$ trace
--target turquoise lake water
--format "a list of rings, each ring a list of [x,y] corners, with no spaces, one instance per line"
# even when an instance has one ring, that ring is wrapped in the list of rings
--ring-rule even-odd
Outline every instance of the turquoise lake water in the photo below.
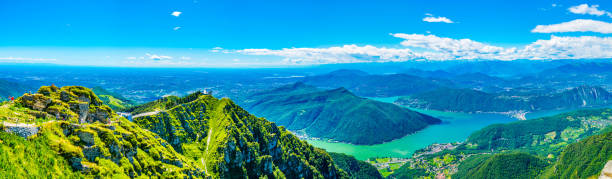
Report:
[[[365,160],[372,157],[389,157],[408,158],[417,150],[425,147],[434,143],[463,142],[473,132],[487,126],[492,124],[513,122],[518,120],[507,115],[486,113],[479,113],[475,114],[448,112],[428,110],[412,109],[413,110],[439,118],[443,121],[441,124],[433,125],[415,133],[393,141],[381,144],[373,145],[355,145],[351,144],[330,142],[318,140],[306,140],[311,144],[317,147],[325,149],[331,152],[343,153],[355,156],[358,160]],[[548,112],[530,113],[526,116],[529,119],[544,116],[557,114],[565,111],[546,111]],[[389,98],[369,98],[380,101],[392,103],[398,97],[391,97]]]

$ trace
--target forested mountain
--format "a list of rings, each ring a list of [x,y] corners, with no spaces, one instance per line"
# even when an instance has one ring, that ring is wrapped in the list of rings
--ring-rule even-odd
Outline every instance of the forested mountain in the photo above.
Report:
[[[164,108],[149,108],[155,110],[164,109],[157,114],[135,118],[134,122],[140,126],[160,135],[162,139],[167,140],[175,150],[193,160],[198,161],[196,165],[206,170],[208,175],[224,178],[235,177],[252,177],[266,176],[272,178],[286,177],[291,178],[340,178],[347,175],[334,165],[332,160],[328,153],[323,150],[316,148],[300,140],[282,127],[277,127],[276,124],[250,114],[227,98],[219,99],[198,92],[183,98],[171,97],[172,100],[162,100],[143,105],[143,107],[158,106],[160,101],[166,101]],[[168,101],[177,102],[172,105],[167,105]]]
[[[373,75],[367,74],[366,72],[354,70],[339,70],[323,75],[311,76],[304,78],[303,82],[306,84],[326,88],[338,88],[343,87],[359,96],[378,97],[385,97],[407,95],[415,93],[427,91],[446,86],[453,86],[453,83],[447,80],[424,78],[405,74]]]
[[[439,119],[390,104],[376,101],[356,96],[344,88],[329,90],[323,90],[301,83],[296,83],[265,92],[254,94],[245,103],[246,108],[255,114],[259,115],[299,133],[304,133],[310,137],[329,139],[356,144],[375,144],[399,138],[422,129],[431,124],[440,123]]]
[[[352,156],[340,153],[329,152],[329,153],[332,158],[337,166],[343,170],[349,172],[350,178],[359,179],[381,179],[383,178],[379,172],[375,167],[371,165],[367,162],[357,160]]]
[[[543,94],[536,93],[531,95],[517,96],[511,96],[506,94],[488,93],[471,89],[458,89],[442,88],[431,91],[415,94],[411,96],[399,98],[395,103],[416,108],[440,110],[468,112],[498,112],[517,111],[521,110],[526,111],[551,110],[558,109],[570,109],[584,107],[591,107],[606,106],[612,104],[612,94],[600,87],[584,86],[581,86],[557,93]]]
[[[106,105],[88,88],[75,86],[62,87],[46,86],[40,88],[36,94],[26,94],[13,103],[5,102],[0,105],[0,117],[4,131],[0,132],[0,150],[4,155],[0,156],[0,175],[10,177],[59,177],[76,178],[80,177],[125,178],[131,177],[194,178],[204,177],[223,178],[233,177],[304,178],[347,178],[348,174],[336,166],[328,153],[301,141],[283,128],[265,120],[251,115],[228,99],[219,100],[211,96],[199,93],[175,100],[173,105],[165,105],[165,110],[155,115],[136,118],[134,123],[118,115]]]
[[[551,167],[552,173],[551,178],[594,178],[599,175],[606,164],[612,161],[612,128],[608,128],[603,134],[592,136],[573,144],[570,144],[562,153],[559,157],[559,160]],[[608,168],[608,178],[610,173]]]

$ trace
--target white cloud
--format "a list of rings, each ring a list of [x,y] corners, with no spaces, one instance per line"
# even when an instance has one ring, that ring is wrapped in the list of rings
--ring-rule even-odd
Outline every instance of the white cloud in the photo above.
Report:
[[[0,57],[0,62],[9,62],[26,63],[33,63],[44,62],[57,61],[57,59],[47,58],[36,58],[18,57]]]
[[[183,60],[190,60],[193,58],[185,56],[181,56],[180,59]]]
[[[435,17],[431,14],[429,13],[424,14],[428,17],[424,17],[422,20],[426,22],[439,22],[450,23],[454,23],[453,21],[445,17],[440,17],[442,16]]]
[[[174,27],[173,30],[175,30],[175,31],[180,29],[182,27],[178,26],[176,27]]]
[[[172,16],[179,17],[182,13],[183,12],[177,11],[173,11],[171,14]]]
[[[284,57],[284,63],[293,64],[314,64],[337,63],[374,62],[405,61],[414,60],[459,60],[470,59],[503,60],[528,59],[534,60],[547,59],[582,59],[605,58],[612,58],[612,37],[597,37],[593,36],[565,37],[551,36],[550,39],[538,40],[528,45],[520,47],[512,47],[506,48],[487,44],[467,39],[456,39],[440,37],[433,35],[411,34],[404,34],[400,33],[391,35],[405,40],[400,43],[408,48],[386,48],[376,47],[369,45],[362,46],[352,45],[346,45],[337,47],[321,48],[287,48],[278,50],[264,49],[248,49],[232,51],[235,53],[240,53],[248,55],[263,55]],[[423,48],[423,51],[414,51],[410,49],[415,47]]]
[[[599,5],[595,5],[581,4],[582,5],[573,6],[567,9],[571,12],[575,14],[585,14],[599,16],[606,15],[610,17],[612,17],[612,13],[608,12],[604,10],[600,10],[598,9]]]
[[[364,46],[350,45],[339,46],[341,47],[317,48],[287,48],[279,50],[261,49],[250,49],[238,50],[234,52],[250,55],[267,55],[284,57],[284,62],[292,64],[314,64],[337,63],[371,62],[402,61],[405,59],[412,59],[417,58],[412,50],[408,49],[380,48],[369,45]]]
[[[170,59],[174,58],[170,56],[159,55],[146,53],[145,55],[149,58],[147,59],[156,60],[162,60]]]
[[[220,52],[224,49],[220,47],[214,47],[214,49],[213,47],[211,51],[210,49],[210,51],[215,53]],[[225,51],[224,52],[225,54]]]
[[[561,24],[543,25],[538,25],[530,32],[539,33],[546,33],[567,32],[589,32],[608,33],[612,33],[612,23],[608,23],[606,22],[587,19],[577,19],[572,21],[560,23]]]
[[[522,59],[583,59],[606,58],[612,58],[612,37],[581,36],[579,37],[565,37],[551,36],[550,40],[538,40],[529,45],[526,46],[518,51],[517,52]]]

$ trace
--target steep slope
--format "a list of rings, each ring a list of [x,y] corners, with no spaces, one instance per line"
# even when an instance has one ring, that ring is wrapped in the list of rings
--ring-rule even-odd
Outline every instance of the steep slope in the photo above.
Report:
[[[26,94],[18,99],[13,103],[5,103],[0,106],[0,118],[3,122],[2,140],[14,140],[14,134],[29,139],[23,144],[32,148],[7,150],[6,154],[10,154],[16,157],[30,157],[29,153],[41,157],[36,160],[27,160],[20,158],[24,164],[1,168],[10,171],[16,171],[15,175],[31,177],[55,174],[70,176],[81,174],[91,177],[192,177],[203,176],[202,169],[194,166],[194,162],[178,153],[164,140],[157,135],[141,128],[124,118],[118,116],[107,106],[88,88],[73,86],[68,86],[60,88],[53,86],[45,86],[40,88],[36,94]],[[66,168],[67,163],[76,174],[69,171],[58,171]],[[19,171],[41,171],[41,173],[19,173]],[[42,154],[33,150],[54,151],[49,153]],[[14,163],[11,158],[6,164]],[[16,147],[20,145],[10,144]],[[41,162],[35,164],[29,162]]]
[[[187,103],[198,99],[200,96],[204,95],[204,93],[200,91],[193,93],[181,98],[176,96],[170,96],[159,99],[152,102],[147,103],[140,105],[134,106],[125,110],[128,112],[130,112],[133,114],[138,114],[148,112],[160,111],[164,111],[172,108],[178,105],[183,103]]]
[[[340,153],[335,153],[331,152],[329,153],[333,160],[336,165],[343,170],[348,172],[351,178],[358,179],[382,179],[383,177],[375,167],[366,162],[357,160],[352,156]]]
[[[331,158],[325,151],[314,147],[300,140],[282,127],[278,127],[273,123],[250,114],[227,98],[219,100],[211,96],[200,93],[196,93],[183,98],[171,97],[172,100],[161,100],[146,104],[136,109],[163,110],[157,114],[135,118],[134,122],[140,126],[158,134],[172,145],[175,149],[193,160],[199,162],[198,166],[205,169],[206,173],[214,177],[227,178],[256,178],[262,176],[266,176],[270,178],[343,178],[347,174],[335,166]],[[168,104],[163,101],[174,101],[178,103]],[[145,110],[141,112],[150,112]]]
[[[0,132],[0,154],[0,176],[8,178],[78,178],[83,176],[80,173],[73,171],[68,160],[58,154],[51,148],[46,140],[40,138],[36,138],[31,140],[27,140],[22,137],[4,132]]]
[[[582,86],[574,88],[557,93],[547,94],[540,94],[536,93],[532,95],[518,96],[510,96],[502,94],[488,93],[470,89],[456,89],[442,88],[426,92],[415,94],[411,96],[399,98],[395,103],[417,108],[452,111],[471,112],[500,112],[517,111],[521,110],[526,111],[532,111],[562,109],[571,109],[585,107],[593,107],[606,106],[612,104],[612,94],[600,87]]]
[[[432,117],[390,104],[363,98],[356,96],[344,88],[329,90],[320,90],[302,83],[295,84],[252,95],[245,105],[248,110],[299,133],[303,133],[311,137],[331,139],[338,141],[356,144],[376,144],[399,138],[422,129],[431,124],[439,124],[440,120]]]
[[[471,179],[469,178],[486,179],[529,179],[536,178],[544,169],[547,165],[546,161],[531,155],[523,153],[511,153],[507,154],[497,154],[490,156],[486,155],[482,156],[472,157],[472,160],[469,159],[465,161],[459,166],[459,170],[452,178],[462,179],[464,178]]]
[[[560,156],[558,161],[555,163],[553,173],[551,178],[594,178],[599,176],[606,163],[612,160],[612,128],[610,128],[605,132],[599,135],[592,136],[581,141],[570,145],[566,148],[564,150]]]
[[[122,111],[126,109],[135,105],[135,102],[124,97],[116,93],[111,92],[101,87],[97,86],[92,88],[92,90],[100,99],[103,103],[107,105],[112,109],[116,111]]]
[[[446,86],[453,86],[452,82],[446,80],[432,79],[404,74],[378,75],[370,75],[361,71],[338,70],[328,74],[306,77],[303,82],[310,85],[326,88],[338,88],[343,87],[360,96],[377,97],[386,97],[408,95],[415,93],[427,91]]]

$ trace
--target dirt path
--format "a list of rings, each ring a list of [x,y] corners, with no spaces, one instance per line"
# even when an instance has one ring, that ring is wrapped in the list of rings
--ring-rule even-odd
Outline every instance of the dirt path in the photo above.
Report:
[[[133,115],[132,118],[135,118],[147,116],[155,115],[163,111],[152,111],[154,112],[149,112],[137,114],[138,115]]]
[[[210,128],[207,136],[207,140],[205,154],[207,158],[208,156],[208,150],[210,145],[210,141],[212,132],[212,128]],[[204,158],[201,158],[201,161],[204,166],[205,170],[205,174],[208,175],[209,175],[207,169],[206,163],[204,162]]]

